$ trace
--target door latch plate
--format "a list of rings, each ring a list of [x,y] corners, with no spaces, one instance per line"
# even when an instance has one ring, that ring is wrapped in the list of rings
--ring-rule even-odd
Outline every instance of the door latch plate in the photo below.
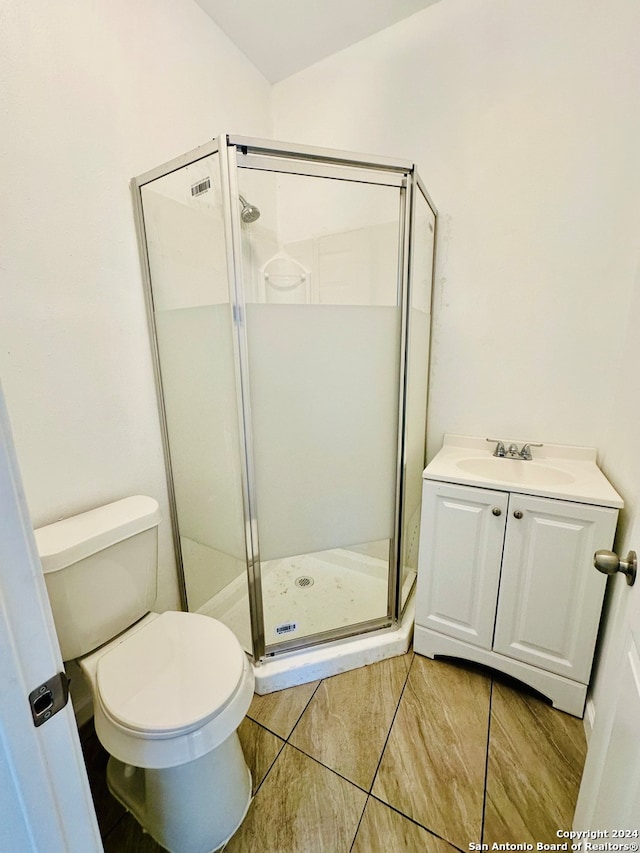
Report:
[[[67,704],[69,693],[69,680],[65,673],[59,673],[34,689],[29,695],[29,702],[34,724],[37,728],[46,722]]]

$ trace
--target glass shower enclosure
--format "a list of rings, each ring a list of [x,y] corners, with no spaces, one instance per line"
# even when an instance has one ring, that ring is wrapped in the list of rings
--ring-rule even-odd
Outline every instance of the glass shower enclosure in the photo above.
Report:
[[[426,421],[435,209],[412,163],[236,136],[222,135],[215,140],[132,181],[157,378],[174,533],[185,608],[218,618],[231,628],[257,665],[278,655],[367,633],[392,629],[402,617],[415,581]]]

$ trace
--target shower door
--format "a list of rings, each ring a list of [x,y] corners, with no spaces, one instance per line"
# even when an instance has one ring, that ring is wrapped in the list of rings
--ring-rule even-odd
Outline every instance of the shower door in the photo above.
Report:
[[[237,313],[244,357],[243,398],[251,460],[249,490],[254,533],[255,569],[260,581],[265,653],[390,624],[397,591],[397,492],[403,378],[404,228],[407,204],[406,177],[401,174],[300,158],[275,157],[237,147],[229,149],[231,192],[261,214],[245,223],[239,205],[232,206],[237,240]]]

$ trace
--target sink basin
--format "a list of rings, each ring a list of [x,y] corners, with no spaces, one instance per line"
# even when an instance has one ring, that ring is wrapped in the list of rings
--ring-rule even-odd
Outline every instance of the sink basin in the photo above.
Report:
[[[442,448],[429,463],[423,473],[424,480],[471,487],[477,486],[507,492],[616,508],[624,507],[623,500],[610,484],[598,466],[595,448],[555,444],[545,444],[541,450],[535,448],[533,460],[494,457],[484,437],[445,434]],[[522,444],[522,440],[507,438],[505,446]]]
[[[513,483],[522,486],[540,487],[566,485],[575,482],[575,478],[572,474],[554,467],[532,461],[528,461],[488,456],[490,457],[475,457],[457,461],[456,465],[461,471],[493,481],[497,480],[503,482]]]

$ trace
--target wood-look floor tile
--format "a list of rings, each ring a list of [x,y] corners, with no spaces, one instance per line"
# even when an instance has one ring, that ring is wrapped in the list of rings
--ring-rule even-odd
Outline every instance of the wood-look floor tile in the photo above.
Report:
[[[484,842],[557,843],[557,829],[570,829],[586,752],[586,744],[582,721],[552,708],[541,700],[495,682],[493,687],[484,836]]]
[[[148,834],[143,831],[140,825],[131,814],[126,814],[103,841],[104,853],[166,853],[165,848],[156,843]]]
[[[245,718],[239,728],[238,733],[247,765],[251,771],[254,795],[284,745],[281,739],[250,719]]]
[[[349,853],[366,801],[366,793],[291,746],[286,744],[253,801],[243,824],[225,848],[225,853],[247,853],[252,850],[266,853]]]
[[[328,678],[323,680],[290,737],[290,743],[366,790],[370,789],[406,679],[412,653],[382,661]]]
[[[416,655],[409,676],[372,791],[376,796],[456,846],[466,850],[471,842],[479,842],[481,834],[489,712],[490,678],[471,669],[439,661],[435,661]]]
[[[373,797],[369,797],[361,823],[351,853],[401,853],[456,853],[456,849],[446,842],[411,821]]]
[[[312,696],[320,681],[316,681],[305,684],[296,686],[270,694],[262,695],[255,694],[247,715],[286,741]]]

